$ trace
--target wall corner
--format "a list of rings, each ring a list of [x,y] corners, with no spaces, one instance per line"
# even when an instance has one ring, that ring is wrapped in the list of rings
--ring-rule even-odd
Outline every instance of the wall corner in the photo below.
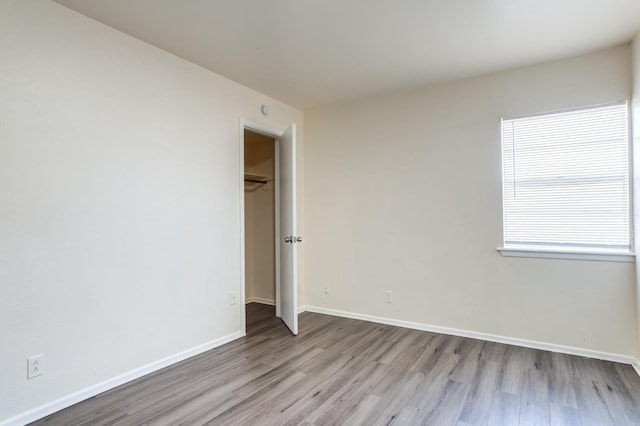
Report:
[[[631,115],[630,119],[633,161],[633,202],[634,236],[634,245],[636,252],[640,242],[640,32],[636,34],[631,43],[632,61],[632,84]],[[636,264],[636,278],[635,282],[636,298],[636,357],[640,360],[640,269]],[[633,366],[640,372],[640,368],[637,363]]]

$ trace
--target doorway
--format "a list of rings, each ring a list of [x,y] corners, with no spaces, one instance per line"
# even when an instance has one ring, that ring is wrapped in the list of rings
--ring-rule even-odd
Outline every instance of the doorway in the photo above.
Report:
[[[276,210],[275,205],[276,195],[275,176],[276,158],[275,153],[276,141],[274,137],[244,128],[244,214],[245,236],[245,300],[247,320],[247,332],[262,321],[276,316],[275,308],[276,304]]]
[[[280,134],[259,128],[241,118],[240,145],[241,172],[240,189],[244,192],[245,182],[256,185],[256,189],[262,185],[267,185],[271,182],[275,198],[274,207],[274,217],[275,289],[275,315],[285,323],[293,335],[298,335],[297,245],[303,240],[297,233],[297,219],[296,124],[292,124]],[[273,143],[273,180],[263,174],[251,173],[245,177],[245,135],[253,139],[254,134],[268,137]],[[247,253],[245,235],[245,223],[247,219],[245,210],[245,196],[240,196],[241,248],[241,300],[245,301],[246,263]],[[241,308],[241,327],[246,333],[246,310]],[[255,232],[255,224],[251,222],[250,234]],[[253,258],[261,254],[252,249]],[[253,276],[250,283],[256,275],[253,269]]]

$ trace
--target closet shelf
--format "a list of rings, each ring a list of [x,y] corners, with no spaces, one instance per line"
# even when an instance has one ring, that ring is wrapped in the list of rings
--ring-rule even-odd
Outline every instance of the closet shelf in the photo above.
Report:
[[[244,175],[244,180],[245,182],[254,183],[264,184],[268,183],[269,179],[265,176],[256,174],[246,173]]]

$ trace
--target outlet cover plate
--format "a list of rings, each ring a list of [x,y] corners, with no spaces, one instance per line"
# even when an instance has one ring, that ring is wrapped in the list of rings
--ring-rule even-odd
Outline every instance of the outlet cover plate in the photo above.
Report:
[[[44,363],[43,365],[44,355],[35,355],[37,356],[27,357],[27,379],[31,379],[44,374]]]

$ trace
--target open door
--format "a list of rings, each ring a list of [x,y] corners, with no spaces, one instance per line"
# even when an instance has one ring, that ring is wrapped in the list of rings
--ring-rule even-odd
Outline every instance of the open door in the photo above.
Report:
[[[297,234],[296,183],[296,127],[293,123],[280,137],[278,143],[278,161],[277,170],[279,181],[279,235],[275,235],[278,240],[275,246],[279,246],[279,271],[280,281],[279,304],[280,316],[294,335],[298,334],[297,268],[297,244],[301,242],[301,238]]]

